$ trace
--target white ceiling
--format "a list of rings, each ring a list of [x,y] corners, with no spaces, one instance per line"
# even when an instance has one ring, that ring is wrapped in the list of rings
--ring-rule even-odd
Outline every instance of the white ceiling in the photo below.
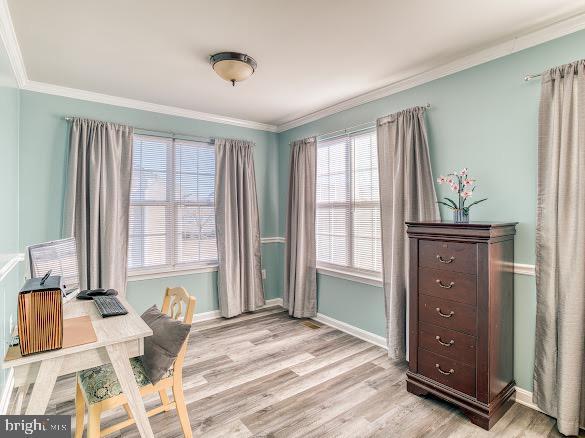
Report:
[[[9,0],[10,11],[29,80],[36,81],[263,123],[278,125],[380,87],[445,64],[455,59],[584,11],[584,0],[311,0],[174,0],[170,1],[150,0],[51,0]],[[258,61],[258,69],[250,79],[233,87],[219,78],[209,66],[208,56],[219,51],[239,51],[250,54]]]

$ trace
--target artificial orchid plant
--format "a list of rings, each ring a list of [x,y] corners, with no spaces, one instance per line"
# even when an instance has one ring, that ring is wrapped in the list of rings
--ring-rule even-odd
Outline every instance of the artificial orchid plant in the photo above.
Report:
[[[471,198],[476,187],[475,184],[476,180],[470,177],[467,167],[459,172],[455,171],[444,176],[437,177],[437,182],[440,184],[448,184],[453,192],[457,192],[457,201],[452,200],[451,198],[446,197],[442,198],[446,201],[438,201],[438,203],[444,205],[453,210],[461,210],[467,216],[471,207],[486,200],[486,198],[475,201],[467,205],[464,204]]]

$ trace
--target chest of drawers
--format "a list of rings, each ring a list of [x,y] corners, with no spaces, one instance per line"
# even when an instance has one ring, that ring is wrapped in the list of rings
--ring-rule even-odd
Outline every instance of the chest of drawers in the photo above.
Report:
[[[460,407],[473,423],[489,430],[511,405],[515,384],[513,376],[514,360],[514,285],[513,270],[515,223],[481,223],[457,224],[442,222],[406,222],[409,241],[409,369],[407,373],[407,391],[419,395],[432,394]]]

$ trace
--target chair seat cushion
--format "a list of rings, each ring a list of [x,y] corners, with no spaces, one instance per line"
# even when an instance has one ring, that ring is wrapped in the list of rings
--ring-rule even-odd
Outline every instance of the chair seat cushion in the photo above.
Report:
[[[78,372],[77,374],[80,385],[84,393],[86,401],[90,404],[94,404],[118,395],[122,393],[122,390],[114,370],[111,364],[107,364]],[[130,360],[133,373],[138,386],[141,388],[152,383],[148,377],[141,358],[136,356]],[[169,377],[173,375],[173,366],[165,374],[163,378]]]

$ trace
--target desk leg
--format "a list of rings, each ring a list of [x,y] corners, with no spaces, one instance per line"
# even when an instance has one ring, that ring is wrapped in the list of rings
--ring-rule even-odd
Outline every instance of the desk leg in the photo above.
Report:
[[[26,415],[41,415],[45,413],[50,397],[63,362],[64,356],[43,360],[40,365],[40,367],[34,384],[26,411]]]
[[[30,385],[26,384],[17,388],[17,392],[15,401],[14,406],[12,411],[12,415],[20,415],[22,410],[22,406]]]
[[[141,437],[146,438],[152,438],[154,437],[140,392],[135,380],[129,360],[128,354],[124,344],[120,343],[106,346],[106,349],[122,390],[128,400],[128,404],[135,420]]]

